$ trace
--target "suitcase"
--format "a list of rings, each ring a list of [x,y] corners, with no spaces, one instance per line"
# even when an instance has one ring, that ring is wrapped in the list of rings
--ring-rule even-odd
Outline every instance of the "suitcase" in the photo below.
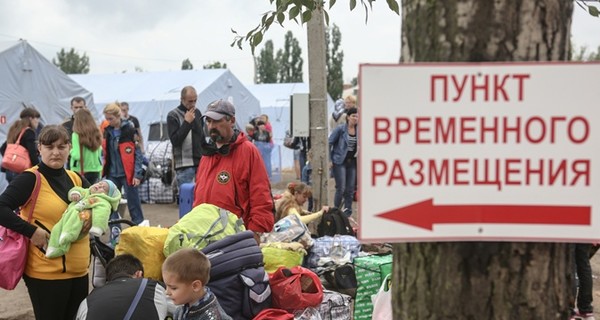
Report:
[[[218,299],[221,306],[229,316],[235,320],[252,319],[264,309],[271,307],[271,292],[269,284],[269,277],[263,266],[263,256],[252,231],[245,231],[224,238],[208,245],[201,250],[209,259],[211,263],[210,279],[207,285]]]
[[[183,183],[179,191],[179,218],[183,217],[186,214],[191,211],[194,198],[194,193],[195,183]]]

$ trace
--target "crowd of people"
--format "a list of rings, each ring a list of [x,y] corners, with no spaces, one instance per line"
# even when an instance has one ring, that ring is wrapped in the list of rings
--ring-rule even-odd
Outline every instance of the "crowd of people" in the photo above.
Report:
[[[109,104],[104,107],[102,124],[98,125],[82,98],[76,97],[71,100],[72,115],[63,124],[48,124],[38,131],[40,114],[35,108],[25,108],[9,129],[6,141],[0,148],[3,155],[7,145],[17,143],[28,149],[32,167],[21,173],[5,171],[9,186],[0,196],[0,224],[29,238],[28,258],[23,277],[29,293],[36,319],[89,319],[122,318],[127,312],[141,312],[148,319],[162,319],[167,314],[175,314],[174,319],[197,319],[216,314],[222,319],[229,319],[207,286],[210,261],[197,250],[181,250],[169,256],[162,266],[164,283],[143,280],[143,267],[137,258],[129,255],[116,256],[107,267],[107,285],[89,292],[90,245],[86,236],[92,227],[93,217],[85,217],[78,227],[79,234],[70,238],[69,245],[57,258],[49,258],[46,253],[52,233],[73,200],[71,190],[92,187],[93,194],[111,195],[110,211],[115,214],[114,189],[124,191],[131,220],[137,225],[144,220],[138,189],[142,179],[143,141],[137,119],[128,113],[130,107],[126,102]],[[267,115],[262,115],[249,122],[244,133],[236,126],[236,108],[229,100],[219,99],[210,103],[203,114],[196,108],[197,92],[192,86],[185,86],[181,92],[181,103],[169,112],[167,119],[168,134],[172,144],[174,168],[178,185],[195,182],[193,206],[209,203],[230,211],[243,219],[246,229],[253,231],[258,242],[262,234],[271,232],[276,221],[290,215],[297,215],[304,224],[319,219],[330,210],[326,205],[313,213],[310,174],[310,138],[294,136],[292,145],[298,165],[296,174],[300,181],[289,183],[280,200],[274,201],[271,189],[271,152],[273,148],[273,130]],[[335,194],[333,205],[350,217],[356,188],[357,162],[359,146],[358,109],[354,96],[336,102],[336,108],[330,119],[329,149],[331,174],[335,181]],[[576,246],[573,250],[580,283],[577,305],[582,312],[591,312],[591,269],[584,264],[584,255],[589,248]],[[29,223],[14,213],[19,210],[26,212],[33,207],[33,217]],[[35,203],[28,202],[39,179],[39,196]],[[131,300],[135,298],[138,305],[147,307],[131,309]]]
[[[48,124],[37,134],[40,116],[35,108],[24,108],[20,118],[11,126],[5,145],[17,143],[28,149],[32,167],[22,172],[6,172],[10,184],[0,196],[0,224],[29,238],[28,261],[23,275],[37,319],[74,319],[82,301],[88,297],[90,249],[87,235],[95,222],[93,214],[82,215],[83,199],[74,199],[71,191],[78,188],[96,197],[114,195],[113,190],[122,190],[127,203],[132,222],[139,225],[144,219],[138,191],[142,176],[143,144],[137,122],[128,112],[128,103],[108,103],[103,110],[103,122],[98,126],[81,96],[71,99],[71,115],[63,124]],[[197,95],[195,88],[187,86],[181,92],[181,104],[169,113],[167,125],[172,146],[178,184],[195,181],[195,203],[213,203],[242,217],[248,230],[254,231],[257,241],[262,233],[271,231],[274,223],[274,208],[269,179],[263,156],[255,144],[236,128],[235,107],[228,100],[217,100],[210,104],[204,116],[196,107]],[[206,301],[213,306],[215,300],[208,288],[204,289],[206,277],[202,275],[183,276],[177,273],[179,261],[172,265],[165,262],[166,295],[187,305],[190,299]],[[64,234],[62,216],[69,219],[73,217],[81,219],[75,227],[69,225],[69,241],[65,247],[54,240]],[[199,277],[201,288],[190,297],[178,290],[189,277]],[[87,319],[95,319],[91,306],[101,300],[93,293],[84,303],[79,313]],[[264,130],[271,130],[264,121],[257,125],[263,136],[257,137],[269,145],[272,136]],[[26,212],[34,207],[30,223],[14,213],[20,210]],[[38,181],[40,188],[35,203],[28,202]],[[54,228],[57,235],[53,238],[50,257],[45,254]],[[189,319],[194,310],[190,308],[182,311],[182,318]],[[115,213],[114,201],[109,204],[111,212]],[[76,230],[75,236],[71,237],[72,230]]]

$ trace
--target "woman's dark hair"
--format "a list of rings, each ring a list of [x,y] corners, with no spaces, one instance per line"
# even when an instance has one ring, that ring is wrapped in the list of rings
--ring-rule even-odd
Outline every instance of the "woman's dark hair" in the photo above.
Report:
[[[21,111],[20,116],[21,119],[26,118],[38,118],[41,116],[39,112],[34,108],[25,108]]]
[[[346,110],[347,117],[348,116],[349,116],[353,114],[356,114],[358,112],[357,108],[353,107]]]
[[[41,131],[38,138],[39,144],[44,145],[51,145],[57,141],[62,141],[65,143],[70,143],[70,138],[67,131],[63,126],[59,125],[46,125]]]

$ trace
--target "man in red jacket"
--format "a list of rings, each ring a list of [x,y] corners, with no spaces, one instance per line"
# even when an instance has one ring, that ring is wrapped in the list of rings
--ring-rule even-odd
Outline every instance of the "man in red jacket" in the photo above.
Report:
[[[194,207],[202,203],[209,203],[228,210],[242,218],[247,229],[253,231],[257,234],[272,231],[274,223],[274,206],[268,176],[259,151],[245,136],[243,132],[235,129],[235,108],[231,102],[221,99],[210,103],[204,116],[208,133],[213,144],[212,148],[204,148],[202,157],[197,171],[194,203]]]

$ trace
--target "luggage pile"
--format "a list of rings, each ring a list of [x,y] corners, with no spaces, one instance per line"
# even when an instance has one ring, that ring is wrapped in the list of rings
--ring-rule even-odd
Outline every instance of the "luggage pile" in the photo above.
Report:
[[[146,178],[139,187],[140,198],[142,202],[151,204],[158,203],[174,203],[173,188],[173,182],[175,175],[172,166],[172,147],[169,140],[163,141],[148,141],[146,148],[146,157],[148,161],[146,172]]]
[[[261,245],[266,269],[269,273],[272,296],[272,306],[254,319],[296,319],[316,320],[321,319],[375,319],[380,320],[391,319],[391,300],[382,300],[383,296],[389,297],[389,285],[393,261],[390,245],[368,245],[364,249],[356,237],[356,226],[336,208],[330,208],[314,231],[318,234],[305,238],[311,234],[295,215],[287,216],[276,223],[273,232],[261,236]],[[374,310],[374,305],[386,311]],[[379,316],[373,317],[374,311]]]
[[[147,270],[158,269],[158,274],[152,274],[151,278],[160,278],[160,266],[165,257],[182,248],[191,247],[204,252],[211,262],[210,280],[207,285],[218,299],[225,312],[234,319],[301,319],[312,320],[331,319],[335,320],[368,319],[391,319],[390,278],[393,258],[390,249],[385,253],[367,252],[355,236],[355,228],[346,217],[325,217],[317,228],[319,235],[313,235],[296,215],[291,215],[276,222],[272,233],[261,234],[261,245],[257,244],[253,231],[245,231],[243,222],[233,213],[209,204],[202,204],[186,212],[180,212],[181,219],[169,229],[147,229],[146,234],[136,230],[136,226],[124,231],[118,250],[147,258],[143,262]],[[159,253],[159,257],[153,255],[149,250]],[[128,232],[137,233],[128,238]],[[145,249],[142,253],[138,252],[141,246]]]

